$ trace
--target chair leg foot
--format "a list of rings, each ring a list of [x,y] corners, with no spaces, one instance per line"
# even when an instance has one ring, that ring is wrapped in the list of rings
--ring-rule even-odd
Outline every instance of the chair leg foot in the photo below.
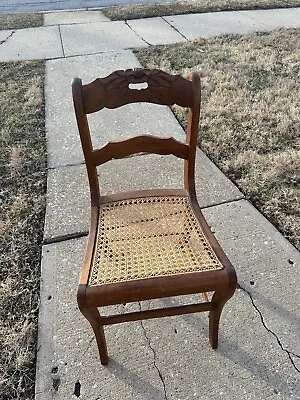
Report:
[[[102,365],[106,365],[108,362],[108,355],[106,342],[103,325],[101,323],[101,318],[99,312],[97,308],[85,308],[83,311],[81,308],[81,312],[90,323],[94,332],[98,347],[99,354],[101,363]]]
[[[209,339],[212,349],[216,349],[218,346],[218,337],[219,323],[221,312],[223,307],[216,307],[214,310],[210,311],[209,316]]]
[[[99,352],[100,360],[102,365],[107,365],[108,361],[108,354],[104,330],[103,326],[99,326],[99,331],[97,334],[95,333],[96,338]]]
[[[227,301],[231,298],[235,290],[235,286],[234,288],[225,292],[223,291],[216,291],[213,296],[211,301],[214,305],[214,309],[210,311],[209,316],[209,339],[212,349],[216,349],[218,346],[218,339],[219,323],[222,310]]]

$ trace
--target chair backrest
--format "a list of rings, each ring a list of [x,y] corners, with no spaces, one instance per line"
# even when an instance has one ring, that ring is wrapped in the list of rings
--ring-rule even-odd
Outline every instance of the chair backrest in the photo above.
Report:
[[[99,205],[100,195],[96,167],[110,160],[125,157],[137,153],[143,152],[166,155],[172,154],[185,160],[184,167],[184,184],[191,196],[195,196],[194,171],[200,109],[200,79],[198,73],[192,73],[188,79],[175,75],[170,75],[160,70],[131,69],[116,71],[104,78],[99,78],[88,84],[82,85],[81,79],[75,78],[72,84],[72,88],[74,107],[90,183],[92,205]],[[145,102],[163,105],[177,105],[189,108],[186,143],[182,143],[171,137],[165,138],[148,135],[142,135],[123,140],[108,143],[100,149],[93,149],[88,122],[87,115],[105,108],[113,109],[130,103]],[[145,83],[147,87],[143,89],[135,89],[130,86]]]

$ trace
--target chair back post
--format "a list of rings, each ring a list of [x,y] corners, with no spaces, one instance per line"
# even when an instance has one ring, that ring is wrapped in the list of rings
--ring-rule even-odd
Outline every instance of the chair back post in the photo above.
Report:
[[[74,78],[72,85],[73,99],[76,117],[89,179],[92,206],[98,206],[100,199],[100,192],[96,166],[104,163],[114,158],[121,158],[141,151],[159,154],[171,154],[184,159],[184,187],[189,193],[191,197],[196,197],[195,188],[195,161],[200,111],[200,79],[198,73],[192,73],[188,80],[176,75],[171,75],[159,70],[148,70],[138,69],[136,70],[116,71],[104,78],[98,78],[89,84],[83,85],[80,78]],[[109,142],[102,148],[98,150],[93,149],[87,118],[87,114],[93,113],[105,108],[114,109],[126,104],[137,102],[148,102],[163,105],[171,105],[176,104],[180,106],[189,108],[189,113],[186,140],[186,144],[182,144],[173,138],[156,138],[146,135],[117,142]],[[148,83],[148,88],[142,90],[130,89],[128,84],[144,83]]]
[[[188,159],[184,163],[184,187],[189,193],[190,197],[196,198],[195,181],[195,163],[198,133],[200,113],[201,93],[201,87],[200,78],[198,73],[193,72],[188,78],[192,81],[193,101],[193,106],[189,109],[188,120],[186,135],[186,142],[189,147],[189,152]]]
[[[100,201],[100,196],[99,185],[96,166],[93,160],[92,153],[93,149],[89,127],[86,114],[84,110],[82,90],[82,82],[80,78],[74,78],[72,85],[73,102],[74,106],[77,123],[84,155],[88,176],[90,189],[91,203],[92,206],[98,206]]]

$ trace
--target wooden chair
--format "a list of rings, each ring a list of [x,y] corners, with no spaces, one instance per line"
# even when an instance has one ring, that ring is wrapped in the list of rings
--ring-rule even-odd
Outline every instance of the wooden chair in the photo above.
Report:
[[[211,347],[215,349],[218,344],[218,328],[220,316],[223,306],[236,290],[236,274],[232,266],[210,230],[200,210],[196,197],[194,176],[196,148],[200,110],[200,80],[198,74],[192,73],[189,80],[157,70],[138,70],[116,71],[104,78],[100,78],[84,86],[78,77],[73,80],[72,88],[75,111],[89,179],[91,200],[91,218],[88,242],[84,264],[81,273],[77,296],[79,309],[91,324],[96,338],[102,365],[108,363],[108,356],[103,326],[124,322],[198,312],[209,311],[209,336]],[[106,107],[111,109],[134,102],[147,102],[165,105],[177,105],[189,108],[189,117],[185,143],[180,142],[171,137],[166,138],[144,135],[109,143],[97,150],[93,150],[87,118],[87,114],[96,112]],[[184,160],[184,186],[180,189],[166,189],[129,192],[105,196],[100,196],[96,166],[141,152],[167,155],[171,154]],[[98,307],[188,294],[202,293],[203,303],[106,316],[99,315]],[[148,83],[147,89],[131,89],[129,84]],[[210,301],[206,292],[214,292]]]

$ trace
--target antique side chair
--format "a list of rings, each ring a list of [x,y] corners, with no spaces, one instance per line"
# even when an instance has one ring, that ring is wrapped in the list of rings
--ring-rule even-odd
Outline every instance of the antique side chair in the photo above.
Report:
[[[108,363],[108,355],[103,326],[130,321],[199,312],[209,311],[209,336],[211,347],[215,349],[218,345],[218,330],[220,315],[224,305],[236,290],[236,276],[235,271],[208,226],[201,212],[196,198],[194,172],[200,108],[200,80],[198,74],[192,73],[189,79],[171,75],[159,70],[118,70],[104,78],[99,78],[83,86],[80,78],[74,78],[72,86],[74,106],[89,180],[91,200],[91,218],[88,242],[84,264],[81,273],[77,297],[79,309],[91,324],[96,338],[102,365]],[[147,135],[142,135],[108,143],[98,150],[93,148],[88,124],[87,115],[105,108],[113,109],[136,101],[167,105],[175,104],[190,109],[185,144],[171,137],[166,138]],[[114,159],[119,159],[141,152],[175,156],[184,160],[184,183],[180,189],[162,189],[127,192],[104,196],[100,195],[96,167]],[[196,293],[202,293],[203,302],[195,304],[128,313],[120,315],[101,316],[97,307]],[[136,84],[146,83],[146,89],[131,88]],[[214,292],[210,300],[206,292]]]

